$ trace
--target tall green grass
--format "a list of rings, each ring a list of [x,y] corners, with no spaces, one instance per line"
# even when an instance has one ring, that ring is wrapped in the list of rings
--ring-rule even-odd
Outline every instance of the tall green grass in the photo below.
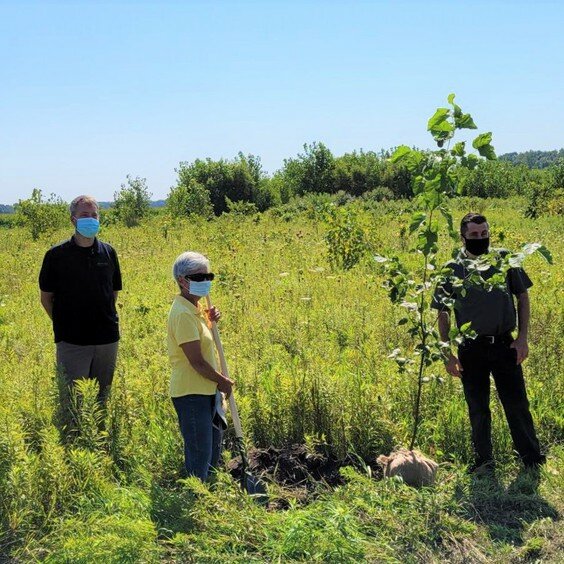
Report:
[[[524,551],[549,555],[555,534],[551,524],[562,506],[560,471],[564,420],[562,272],[563,218],[523,219],[520,200],[455,202],[460,217],[470,205],[482,208],[493,225],[493,240],[511,249],[526,241],[541,240],[551,249],[557,266],[551,268],[535,257],[526,265],[532,280],[531,355],[525,366],[529,397],[542,444],[554,453],[539,494],[497,491],[479,498],[461,466],[471,460],[468,420],[460,383],[447,377],[438,365],[424,391],[420,447],[444,464],[437,490],[416,492],[397,482],[377,482],[347,470],[347,484],[335,492],[325,492],[308,506],[271,513],[250,503],[225,474],[211,491],[191,481],[181,484],[182,450],[175,416],[168,395],[169,370],[165,337],[166,316],[176,290],[170,268],[178,253],[190,249],[207,253],[217,275],[212,297],[223,313],[221,331],[247,438],[259,446],[323,440],[339,458],[352,451],[372,464],[376,456],[408,440],[415,383],[397,375],[395,363],[386,357],[394,347],[411,345],[398,322],[402,314],[390,306],[370,255],[347,273],[329,267],[322,215],[312,209],[279,217],[272,213],[248,217],[224,215],[216,220],[170,223],[158,215],[135,229],[108,227],[101,236],[118,250],[125,284],[118,302],[123,337],[112,394],[103,424],[93,398],[94,387],[83,385],[79,437],[62,437],[58,425],[58,388],[50,323],[39,304],[37,277],[44,251],[70,235],[67,230],[34,242],[21,228],[1,230],[0,260],[0,554],[54,562],[219,561],[305,560],[310,561],[417,561],[512,558]],[[368,247],[386,255],[399,254],[415,262],[409,239],[401,235],[410,202],[390,202],[362,212],[369,227]],[[507,481],[516,473],[509,434],[499,404],[494,398],[494,441]],[[479,499],[499,499],[524,519],[519,527],[499,520],[488,526],[471,509]],[[444,259],[450,257],[450,244],[444,236]],[[273,485],[273,496],[286,495]]]

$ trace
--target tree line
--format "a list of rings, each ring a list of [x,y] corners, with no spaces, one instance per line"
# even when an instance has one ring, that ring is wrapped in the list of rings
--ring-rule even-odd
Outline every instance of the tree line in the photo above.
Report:
[[[293,158],[286,159],[282,168],[270,176],[264,171],[259,157],[240,153],[232,160],[197,159],[192,162],[181,162],[177,170],[177,184],[171,188],[167,201],[168,208],[173,216],[201,215],[210,216],[238,210],[245,206],[250,211],[261,211],[287,203],[294,198],[312,194],[341,194],[354,197],[371,196],[377,200],[408,198],[412,196],[413,173],[402,163],[393,162],[390,158],[392,151],[376,152],[359,150],[336,157],[322,142],[303,145],[303,151]],[[543,202],[551,198],[557,198],[556,212],[562,213],[562,192],[564,188],[564,157],[545,169],[531,169],[522,163],[516,165],[504,160],[476,160],[475,165],[465,169],[459,177],[459,195],[467,196],[504,198],[517,195],[539,200],[530,215],[538,215]]]
[[[515,164],[523,164],[529,168],[538,169],[543,169],[556,164],[558,160],[564,158],[564,149],[545,151],[532,150],[521,152],[512,152],[501,155],[498,159]]]
[[[413,173],[405,164],[391,160],[393,150],[376,152],[359,150],[336,157],[321,141],[303,145],[303,150],[294,157],[285,159],[281,169],[269,176],[263,167],[259,156],[240,153],[234,158],[214,160],[209,158],[180,163],[176,171],[177,177],[176,184],[171,188],[166,201],[167,212],[174,218],[196,215],[208,218],[231,212],[250,214],[281,206],[302,197],[316,194],[335,195],[337,201],[345,202],[358,197],[379,201],[412,197]],[[513,164],[509,159],[477,160],[458,174],[459,195],[465,196],[505,198],[517,195],[527,197],[528,204],[525,214],[531,218],[545,213],[564,214],[564,156],[543,168],[530,168],[525,164]],[[127,176],[126,181],[115,193],[111,208],[104,211],[103,219],[106,224],[121,223],[129,227],[135,226],[150,213],[151,196],[145,178]],[[68,213],[65,202],[53,195],[46,199],[36,188],[29,199],[20,200],[15,206],[17,224],[31,226],[33,237],[67,222]],[[563,151],[548,152],[558,154]]]

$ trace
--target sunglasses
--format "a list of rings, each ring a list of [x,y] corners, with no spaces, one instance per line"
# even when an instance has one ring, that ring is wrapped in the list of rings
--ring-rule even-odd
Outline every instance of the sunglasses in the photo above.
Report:
[[[214,280],[215,276],[214,273],[196,273],[194,274],[186,275],[184,278],[187,280],[197,282],[210,281]]]

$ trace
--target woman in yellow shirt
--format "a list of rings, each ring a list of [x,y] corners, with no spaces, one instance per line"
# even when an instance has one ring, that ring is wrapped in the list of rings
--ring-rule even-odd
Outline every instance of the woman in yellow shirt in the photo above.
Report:
[[[217,321],[221,315],[215,307],[208,311],[202,308],[199,303],[200,299],[209,294],[214,274],[210,272],[209,261],[204,255],[194,252],[186,252],[177,257],[173,267],[173,276],[179,287],[180,293],[175,298],[169,313],[167,329],[168,352],[172,367],[170,394],[177,413],[181,432],[184,440],[185,464],[188,475],[198,477],[203,481],[207,480],[210,469],[216,466],[220,455],[223,432],[226,427],[220,392],[229,395],[232,391],[233,381],[223,376],[218,369],[213,339],[208,320]]]

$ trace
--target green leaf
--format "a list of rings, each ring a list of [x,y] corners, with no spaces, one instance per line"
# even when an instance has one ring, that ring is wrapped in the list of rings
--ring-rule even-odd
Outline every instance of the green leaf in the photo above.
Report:
[[[548,264],[553,264],[553,259],[551,253],[545,246],[540,243],[529,243],[524,245],[521,252],[525,255],[530,255],[536,252],[540,254]]]
[[[419,250],[426,256],[433,252],[436,252],[437,248],[438,235],[437,231],[433,230],[431,226],[428,229],[420,233],[418,237],[417,248]]]
[[[450,132],[454,130],[454,126],[447,120],[450,115],[450,110],[446,108],[438,108],[433,116],[429,119],[428,124],[428,131],[433,133],[438,132]]]
[[[423,159],[423,153],[420,151],[412,149],[406,146],[399,146],[391,157],[391,162],[404,165],[411,173],[415,174],[418,170]]]
[[[478,157],[474,154],[470,154],[466,156],[468,157],[463,157],[461,161],[461,164],[465,167],[471,170],[472,170],[478,165],[479,161]]]
[[[450,237],[458,241],[458,233],[454,228],[452,215],[449,209],[443,206],[442,205],[439,209],[441,213],[447,222]]]
[[[475,138],[472,144],[472,145],[474,149],[479,149],[479,148],[490,144],[492,139],[492,134],[491,132],[487,132],[479,135]]]
[[[447,101],[448,99],[448,103],[452,105],[454,103],[455,95],[454,93],[450,93],[448,96]]]
[[[495,160],[496,158],[494,147],[490,145],[486,145],[479,148],[478,151],[481,156],[486,158],[488,160]]]
[[[401,161],[408,155],[413,151],[410,147],[403,145],[401,145],[395,150],[390,159],[392,163],[396,163]]]
[[[421,211],[417,212],[416,212],[412,215],[410,224],[409,228],[409,232],[412,233],[418,229],[425,221],[427,217],[427,214]]]
[[[547,263],[552,265],[553,263],[553,259],[551,254],[549,250],[543,245],[541,245],[541,246],[537,248],[537,253],[538,253],[544,258]]]
[[[471,322],[466,322],[468,323],[464,323],[460,328],[460,333],[465,334],[471,329]]]
[[[450,151],[453,156],[456,156],[463,157],[465,153],[465,142],[463,141],[461,142],[457,142],[454,146]]]
[[[455,116],[455,126],[460,129],[478,129],[474,122],[470,114],[463,114],[460,116]]]
[[[493,146],[491,146],[492,135],[491,131],[483,134],[478,135],[474,140],[472,144],[473,148],[477,149],[480,155],[487,158],[488,160],[492,160],[496,158],[495,152]]]

